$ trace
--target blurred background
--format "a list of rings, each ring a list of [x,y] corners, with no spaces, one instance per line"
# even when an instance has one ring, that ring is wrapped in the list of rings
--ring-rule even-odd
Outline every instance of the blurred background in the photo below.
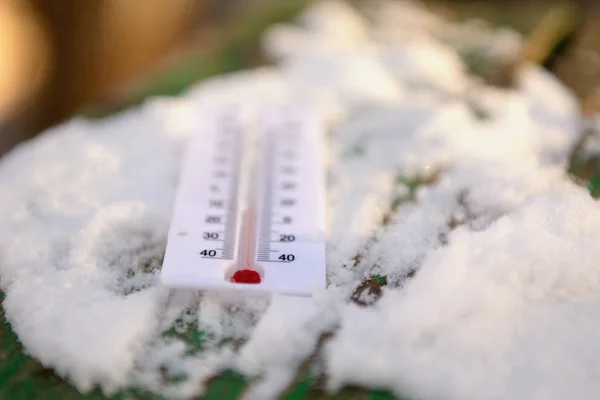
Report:
[[[261,57],[258,44],[262,30],[274,22],[291,19],[309,1],[299,0],[0,0],[0,156],[23,140],[77,113],[99,117],[142,100],[147,95],[176,94],[195,81],[219,73],[269,62]],[[558,75],[581,98],[582,110],[588,114],[595,113],[600,95],[600,25],[600,4],[594,1],[496,0],[426,0],[427,6],[452,19],[480,18],[496,25],[512,27],[524,35],[526,42],[520,56],[538,62]],[[509,66],[477,71],[498,85],[510,85]]]

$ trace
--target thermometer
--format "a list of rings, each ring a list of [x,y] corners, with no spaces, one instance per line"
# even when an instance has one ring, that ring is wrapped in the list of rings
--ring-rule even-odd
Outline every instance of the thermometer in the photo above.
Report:
[[[305,104],[277,104],[263,107],[260,111],[240,113],[224,107],[203,120],[202,132],[191,139],[183,163],[161,276],[162,281],[166,286],[245,292],[275,292],[300,295],[306,295],[325,286],[325,194],[323,140],[324,121],[316,110]]]

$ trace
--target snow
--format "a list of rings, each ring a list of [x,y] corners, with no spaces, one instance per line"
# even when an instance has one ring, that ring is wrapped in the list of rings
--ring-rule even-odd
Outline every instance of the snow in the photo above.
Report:
[[[106,393],[136,386],[174,399],[201,395],[208,379],[229,368],[252,378],[246,399],[275,399],[308,364],[312,374],[323,374],[330,391],[348,384],[390,389],[399,395],[425,399],[596,399],[600,394],[596,310],[599,305],[600,208],[584,189],[571,183],[565,173],[567,158],[582,131],[576,98],[552,76],[529,64],[520,67],[516,89],[490,88],[468,74],[458,54],[484,48],[497,58],[511,58],[521,42],[513,32],[447,22],[415,4],[394,2],[371,6],[365,17],[341,2],[319,2],[299,17],[296,25],[277,25],[265,34],[265,49],[278,65],[225,75],[203,82],[178,98],[152,100],[138,108],[101,121],[71,120],[18,147],[0,162],[0,285],[6,296],[3,305],[8,320],[29,354],[85,392],[98,385]],[[187,139],[201,130],[214,109],[224,104],[248,114],[264,100],[293,98],[307,98],[329,116],[327,289],[309,298],[227,299],[215,293],[168,290],[157,282],[182,155]],[[349,301],[364,279],[374,275],[387,277],[380,297],[366,290],[356,296],[361,306]]]
[[[465,67],[457,53],[442,44],[430,39],[416,39],[402,45],[402,51],[398,51],[396,46],[382,49],[382,58],[386,66],[393,74],[396,79],[418,89],[432,89],[436,91],[438,96],[445,94],[458,95],[464,94],[468,87],[469,83],[464,71]]]
[[[484,398],[494,399],[523,398],[537,399],[598,398],[600,388],[595,382],[600,366],[600,360],[591,354],[598,352],[598,343],[592,339],[600,330],[592,315],[600,300],[597,295],[600,276],[595,260],[600,254],[598,226],[600,213],[596,203],[578,188],[564,183],[530,199],[517,211],[503,217],[484,231],[476,232],[460,228],[452,233],[449,245],[428,253],[418,274],[400,291],[388,291],[374,307],[366,309],[350,306],[344,311],[341,329],[327,350],[330,385],[335,388],[342,382],[378,387],[389,387],[409,398],[445,399]]]
[[[236,368],[250,378],[264,376],[261,382],[250,389],[245,398],[250,399],[257,399],[274,398],[289,385],[297,373],[297,368],[316,347],[321,335],[328,332],[336,325],[340,308],[344,305],[339,301],[340,297],[327,293],[317,294],[313,298],[287,297],[278,296],[273,298],[268,309],[254,330],[253,337],[240,351]],[[288,318],[290,310],[294,310],[294,318]],[[282,325],[281,320],[290,321]],[[284,351],[273,351],[273,349],[284,349]]]

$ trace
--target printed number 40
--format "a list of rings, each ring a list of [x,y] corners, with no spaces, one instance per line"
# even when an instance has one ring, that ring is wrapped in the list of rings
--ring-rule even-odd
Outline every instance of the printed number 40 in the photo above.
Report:
[[[295,260],[295,256],[292,254],[283,254],[277,258],[280,260],[286,262],[291,262]]]

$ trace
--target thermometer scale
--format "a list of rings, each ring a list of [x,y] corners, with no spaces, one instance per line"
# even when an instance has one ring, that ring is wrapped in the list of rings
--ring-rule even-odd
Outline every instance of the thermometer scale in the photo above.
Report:
[[[183,164],[161,276],[164,285],[175,287],[190,287],[207,290],[254,292],[275,292],[308,296],[315,290],[325,287],[325,206],[323,136],[323,122],[318,112],[307,106],[286,104],[266,107],[259,113],[233,113],[225,108],[220,112],[214,112],[203,124],[203,132],[191,139]]]

